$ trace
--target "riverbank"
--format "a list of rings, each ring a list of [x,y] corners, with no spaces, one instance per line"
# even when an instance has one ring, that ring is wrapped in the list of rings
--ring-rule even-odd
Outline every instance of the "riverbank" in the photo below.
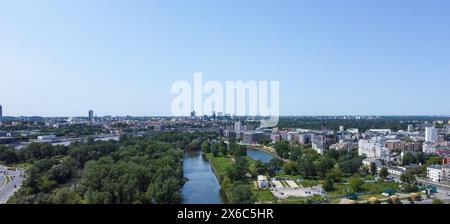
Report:
[[[208,160],[210,164],[212,169],[216,175],[223,189],[222,181],[226,175],[227,170],[231,168],[234,163],[233,159],[229,156],[222,156],[222,155],[214,157],[211,152],[207,154],[204,154]],[[256,180],[251,179],[247,181],[249,186],[250,187],[255,198],[255,203],[260,204],[268,204],[275,203],[276,199],[270,190],[261,190],[256,187]],[[247,156],[249,167],[251,173],[255,168],[256,160],[252,159],[251,157]],[[223,199],[226,200],[226,198]]]

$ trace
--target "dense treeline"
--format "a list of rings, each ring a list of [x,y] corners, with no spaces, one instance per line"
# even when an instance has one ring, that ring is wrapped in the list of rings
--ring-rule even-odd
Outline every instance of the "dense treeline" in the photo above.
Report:
[[[320,130],[324,128],[334,130],[339,130],[339,126],[343,126],[346,128],[358,128],[362,132],[371,129],[390,129],[395,131],[400,130],[406,130],[408,125],[413,123],[413,121],[422,122],[427,121],[432,122],[439,118],[433,117],[382,117],[374,119],[333,119],[310,117],[281,117],[278,126],[280,128],[300,128]],[[449,118],[441,118],[445,120]]]
[[[340,182],[343,176],[349,176],[358,175],[362,166],[363,157],[358,156],[356,151],[351,152],[331,150],[327,150],[324,155],[320,155],[314,150],[310,148],[310,145],[301,145],[284,141],[280,141],[275,144],[274,147],[280,157],[293,161],[283,164],[283,171],[288,175],[299,175],[307,179],[316,179],[325,180],[325,190],[332,190],[334,183]]]
[[[13,125],[9,122],[4,123],[2,127],[2,131],[10,132],[15,131],[21,131],[26,130],[31,131],[36,129],[40,130],[40,134],[38,135],[54,134],[60,137],[64,136],[67,137],[76,137],[93,135],[105,132],[101,125],[81,124],[73,124],[61,126],[56,128],[45,126],[45,123],[41,122],[37,122],[35,123],[22,121],[21,124]],[[31,138],[36,138],[37,135],[30,135]]]
[[[104,132],[102,126],[98,125],[73,124],[72,125],[62,126],[58,128],[43,128],[42,131],[45,134],[54,134],[57,136],[62,137],[60,136],[73,137],[86,136],[98,134]]]
[[[31,144],[19,150],[2,146],[0,148],[0,162],[8,164],[28,163],[32,165],[27,171],[27,177],[22,188],[14,197],[15,203],[76,204],[124,204],[147,203],[180,203],[182,199],[181,194],[181,188],[184,182],[182,162],[183,156],[183,149],[199,148],[203,138],[214,137],[214,135],[202,133],[180,134],[168,132],[145,137],[133,137],[123,136],[120,141],[98,142],[91,140],[85,143],[75,143],[68,147],[60,146],[53,146],[49,144]]]

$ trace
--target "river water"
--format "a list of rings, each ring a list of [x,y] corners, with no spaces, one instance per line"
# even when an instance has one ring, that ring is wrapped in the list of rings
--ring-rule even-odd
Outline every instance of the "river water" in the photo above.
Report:
[[[274,156],[266,152],[260,150],[252,149],[248,148],[247,151],[248,156],[255,160],[259,160],[263,162],[264,164],[268,164],[274,157]]]
[[[200,151],[186,151],[184,155],[184,175],[188,180],[182,188],[183,204],[223,204],[224,202],[221,196],[220,191],[221,187],[208,161],[204,159]],[[247,152],[248,156],[255,160],[260,160],[265,164],[269,163],[273,156],[266,152],[253,149],[248,149]]]
[[[182,189],[183,201],[184,204],[223,204],[222,198],[220,194],[220,185],[208,161],[202,157],[201,151],[190,151],[184,153],[184,175],[188,180],[185,184]]]

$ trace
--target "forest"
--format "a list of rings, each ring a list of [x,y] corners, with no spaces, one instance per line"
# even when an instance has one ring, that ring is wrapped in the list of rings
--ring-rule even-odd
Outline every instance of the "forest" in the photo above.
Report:
[[[76,142],[67,147],[63,146],[53,146],[47,143],[33,143],[19,150],[5,146],[0,146],[0,162],[6,165],[27,167],[26,178],[20,191],[11,199],[9,203],[29,204],[173,204],[182,202],[181,189],[185,181],[183,174],[183,150],[201,146],[194,143],[207,133],[196,133],[182,134],[169,132],[140,137],[122,136],[119,141],[112,141],[104,142],[91,139],[85,142]]]

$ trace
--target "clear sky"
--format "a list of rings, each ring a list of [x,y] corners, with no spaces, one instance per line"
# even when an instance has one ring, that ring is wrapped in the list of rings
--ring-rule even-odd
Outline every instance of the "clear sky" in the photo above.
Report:
[[[174,96],[170,92],[171,84],[178,80],[192,81],[194,72],[202,72],[206,80],[279,80],[281,91],[281,114],[286,115],[335,115],[358,114],[391,115],[450,115],[450,0],[327,0],[294,1],[242,0],[199,1],[101,0],[0,0],[0,101],[5,115],[86,116],[90,108],[100,115],[170,115],[170,105]]]

